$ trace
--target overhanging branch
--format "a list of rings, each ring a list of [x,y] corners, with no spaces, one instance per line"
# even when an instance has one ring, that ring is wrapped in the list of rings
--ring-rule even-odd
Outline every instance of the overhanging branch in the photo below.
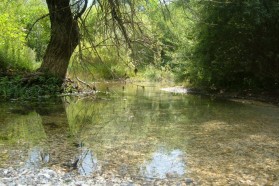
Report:
[[[84,5],[82,9],[75,15],[74,19],[76,20],[82,16],[82,15],[85,11],[87,7],[88,1],[89,0],[84,0]]]
[[[31,32],[36,23],[45,18],[49,16],[51,14],[47,13],[49,14],[46,14],[40,17],[33,23],[28,31],[27,35],[26,36],[26,40],[29,36],[29,35]]]

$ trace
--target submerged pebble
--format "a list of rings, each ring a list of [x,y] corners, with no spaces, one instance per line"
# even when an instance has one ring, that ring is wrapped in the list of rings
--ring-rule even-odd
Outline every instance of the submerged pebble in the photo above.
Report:
[[[145,180],[137,180],[133,181],[133,179],[128,177],[122,178],[117,177],[117,175],[112,176],[103,174],[102,175],[98,174],[90,176],[84,176],[78,175],[72,172],[66,172],[53,170],[50,168],[33,169],[33,170],[26,168],[14,168],[11,167],[7,168],[0,168],[0,186],[9,185],[9,186],[18,185],[74,185],[72,186],[81,185],[114,185],[129,186],[133,186],[142,185],[143,182],[149,182]],[[162,183],[169,182],[166,180],[161,180]],[[146,185],[153,184],[154,180],[149,183]]]

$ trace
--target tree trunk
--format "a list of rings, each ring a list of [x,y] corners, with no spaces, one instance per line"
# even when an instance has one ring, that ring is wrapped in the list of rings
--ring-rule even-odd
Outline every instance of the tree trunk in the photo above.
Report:
[[[79,41],[79,29],[77,21],[74,19],[73,14],[69,5],[71,0],[46,0],[48,7],[50,16],[51,28],[51,38],[46,50],[41,67],[39,69],[40,72],[46,73],[61,79],[65,78],[70,59]]]

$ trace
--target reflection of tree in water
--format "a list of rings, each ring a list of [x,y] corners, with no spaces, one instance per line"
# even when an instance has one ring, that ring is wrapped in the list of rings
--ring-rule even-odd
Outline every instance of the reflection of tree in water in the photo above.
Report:
[[[22,165],[25,155],[28,154],[27,149],[40,143],[41,140],[46,138],[43,128],[41,124],[42,123],[41,119],[38,115],[34,110],[31,111],[19,105],[12,103],[3,103],[0,105],[1,113],[2,113],[1,118],[5,120],[3,122],[0,120],[0,167],[13,166],[18,166]]]
[[[69,106],[67,109],[70,124],[68,125],[77,127],[79,124],[81,130],[71,127],[77,131],[88,148],[93,149],[102,167],[102,171],[110,172],[124,176],[128,175],[132,176],[157,177],[165,177],[179,175],[179,168],[173,165],[174,171],[170,167],[165,170],[158,170],[155,166],[161,162],[167,163],[163,167],[169,167],[168,162],[163,160],[169,159],[169,162],[174,162],[170,156],[173,149],[178,149],[182,152],[188,152],[182,155],[181,162],[185,162],[187,155],[187,169],[197,174],[201,174],[205,177],[209,176],[203,173],[214,174],[209,165],[216,168],[213,170],[223,170],[217,173],[221,176],[226,175],[224,168],[225,162],[234,162],[234,166],[242,166],[237,163],[239,159],[230,156],[228,161],[222,158],[224,151],[230,151],[230,147],[225,146],[226,142],[236,139],[228,137],[236,133],[241,134],[236,128],[243,128],[242,123],[249,124],[251,120],[255,121],[255,115],[252,119],[253,114],[250,110],[251,108],[240,104],[236,104],[225,101],[217,101],[197,96],[189,96],[173,95],[165,93],[148,92],[148,88],[143,91],[137,90],[136,95],[130,96],[128,86],[124,93],[110,100],[98,101],[93,103],[86,99]],[[166,149],[164,153],[158,151],[158,145],[163,145]],[[200,171],[205,167],[207,171]]]
[[[61,102],[55,104],[55,108],[48,108],[50,107],[42,108],[37,108],[36,110],[41,116],[46,135],[47,135],[46,143],[47,143],[50,160],[49,165],[58,165],[67,169],[77,169],[80,174],[84,175],[88,175],[94,172],[98,169],[97,164],[97,160],[94,156],[92,151],[86,148],[82,142],[79,138],[79,131],[73,131],[69,126],[68,119],[65,107],[66,101]],[[79,127],[78,130],[82,130]]]
[[[45,142],[44,147],[48,153],[50,158],[49,165],[58,165],[69,164],[75,156],[77,149],[73,144],[74,140],[69,131],[68,123],[64,105],[61,99],[51,104],[49,103],[45,105],[39,105],[34,107],[37,113],[41,116],[42,120],[42,125],[44,129],[45,133],[47,137],[44,141]],[[42,153],[45,154],[47,153]]]
[[[169,147],[165,150],[170,152],[174,149],[178,149],[183,145],[177,135],[180,129],[172,128],[167,121],[176,119],[170,115],[174,114],[172,108],[173,103],[168,100],[160,100],[160,96],[152,94],[159,99],[154,99],[148,95],[142,89],[136,91],[137,97],[131,96],[127,87],[127,93],[119,94],[115,97],[111,96],[110,100],[95,101],[92,103],[90,99],[81,100],[70,104],[67,108],[68,119],[71,130],[75,133],[79,135],[88,148],[93,149],[102,167],[102,171],[123,176],[129,175],[138,177],[139,175],[141,164],[152,157],[161,143]],[[168,176],[176,174],[171,171],[166,173]],[[158,125],[159,121],[163,122]]]
[[[41,102],[33,102],[24,104],[16,105],[15,104],[2,107],[3,113],[7,113],[1,118],[5,119],[5,124],[0,131],[0,143],[2,138],[5,139],[8,144],[15,144],[13,145],[7,145],[0,154],[0,159],[3,165],[23,165],[20,162],[26,159],[23,166],[31,168],[38,168],[45,165],[58,167],[56,168],[71,169],[80,168],[85,166],[86,172],[90,172],[89,167],[95,166],[96,160],[91,151],[85,151],[78,138],[79,137],[72,134],[68,124],[65,108],[65,103],[61,100],[53,100],[55,101]],[[12,159],[16,160],[14,164]]]

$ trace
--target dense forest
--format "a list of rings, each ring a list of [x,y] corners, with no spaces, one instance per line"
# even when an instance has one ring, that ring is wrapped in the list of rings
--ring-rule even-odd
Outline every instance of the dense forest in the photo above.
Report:
[[[77,77],[89,82],[98,81],[102,79],[124,79],[156,81],[164,80],[182,82],[185,86],[216,90],[262,90],[273,91],[279,89],[279,0],[211,0],[141,0],[137,1],[133,0],[58,0],[1,0],[0,8],[0,95],[5,98],[26,97],[53,94],[71,89],[64,86],[63,80],[73,81]]]

